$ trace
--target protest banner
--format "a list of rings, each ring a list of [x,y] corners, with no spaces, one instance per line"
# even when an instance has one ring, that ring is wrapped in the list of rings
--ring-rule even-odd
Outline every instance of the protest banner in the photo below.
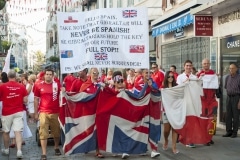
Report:
[[[97,67],[102,68],[149,68],[149,41],[147,9],[145,8],[107,8],[84,12],[58,12],[57,15],[59,42],[59,50],[61,73],[69,73],[81,71],[85,68]]]

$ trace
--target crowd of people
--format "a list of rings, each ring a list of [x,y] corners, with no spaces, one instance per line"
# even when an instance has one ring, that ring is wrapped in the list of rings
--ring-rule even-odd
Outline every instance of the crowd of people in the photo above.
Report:
[[[2,72],[0,84],[0,112],[2,126],[4,143],[3,154],[9,155],[9,147],[16,147],[10,143],[10,137],[13,138],[17,148],[17,157],[22,158],[23,156],[21,148],[24,143],[23,138],[27,138],[31,136],[26,122],[31,123],[38,121],[39,123],[40,137],[42,152],[41,160],[47,160],[47,142],[50,126],[54,141],[55,156],[62,155],[59,148],[60,134],[60,125],[58,120],[60,103],[60,91],[66,92],[72,94],[81,92],[92,93],[96,92],[95,84],[102,84],[118,92],[121,90],[127,90],[137,95],[143,88],[146,83],[150,86],[149,90],[154,91],[160,91],[165,88],[170,88],[188,82],[192,79],[199,79],[206,75],[212,75],[216,73],[210,69],[210,61],[203,58],[201,71],[195,73],[191,60],[186,60],[184,64],[184,69],[182,73],[178,75],[176,71],[176,66],[172,65],[169,70],[165,72],[155,62],[151,66],[151,70],[147,69],[125,69],[123,72],[110,69],[106,70],[100,70],[101,74],[97,68],[85,69],[78,72],[76,77],[72,72],[63,79],[62,88],[59,80],[54,75],[54,70],[47,69],[37,75],[31,74],[22,74],[19,78],[13,70],[8,73]],[[223,137],[229,137],[233,138],[237,137],[239,118],[240,100],[240,75],[237,74],[237,68],[236,64],[231,64],[229,68],[230,73],[226,81],[225,88],[228,94],[227,105],[227,110],[226,133]],[[216,100],[215,89],[210,89],[204,88],[202,98],[202,117],[212,117],[216,122],[218,104]],[[161,109],[161,119],[164,125],[163,137],[164,141],[162,148],[164,150],[168,150],[168,138],[171,130],[172,132],[172,152],[175,154],[180,153],[176,146],[179,136],[169,122],[163,105],[160,105]],[[156,157],[161,154],[156,150],[152,150],[151,157]],[[104,157],[96,147],[96,155],[99,159]],[[212,140],[204,144],[208,146],[215,143]],[[128,153],[122,153],[122,158],[129,157]],[[189,143],[187,147],[195,147],[194,143]],[[11,137],[10,130],[13,133]]]

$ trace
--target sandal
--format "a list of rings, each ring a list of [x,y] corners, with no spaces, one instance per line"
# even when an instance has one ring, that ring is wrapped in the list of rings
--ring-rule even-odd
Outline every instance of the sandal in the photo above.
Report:
[[[163,145],[162,148],[165,152],[168,148],[168,145]]]
[[[98,158],[104,158],[104,157],[101,153],[97,153],[96,156]]]
[[[55,155],[57,156],[61,155],[61,153],[59,149],[55,149]]]
[[[47,160],[47,156],[45,155],[41,155],[41,160]]]

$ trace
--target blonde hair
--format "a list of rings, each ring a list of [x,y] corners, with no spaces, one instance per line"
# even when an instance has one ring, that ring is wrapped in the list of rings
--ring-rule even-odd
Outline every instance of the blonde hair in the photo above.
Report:
[[[35,74],[31,74],[28,78],[28,80],[33,80],[34,83],[36,80],[36,75]]]

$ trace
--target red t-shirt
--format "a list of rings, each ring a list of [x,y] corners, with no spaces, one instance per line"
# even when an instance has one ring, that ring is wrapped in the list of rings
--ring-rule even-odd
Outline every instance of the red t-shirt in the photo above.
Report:
[[[4,83],[1,85],[0,86],[0,99],[2,102],[3,107],[2,110],[2,115],[5,116],[10,115],[15,113],[20,112],[24,110],[23,98],[28,95],[27,91],[24,85],[21,84],[17,82],[13,81],[8,81],[10,82]]]
[[[162,72],[158,71],[156,72],[154,72],[151,77],[156,84],[157,84],[158,88],[163,88],[164,74]]]
[[[81,87],[84,82],[82,79],[75,79],[72,84],[71,89],[70,87],[70,92],[74,92],[78,93],[79,92]]]
[[[64,79],[63,81],[65,84],[66,91],[69,92],[71,88],[72,84],[75,80],[76,78],[72,75],[67,75]]]
[[[40,102],[38,110],[40,112],[48,113],[52,114],[55,113],[59,113],[59,102],[60,84],[56,82],[55,82],[48,84],[43,81],[40,83],[35,87],[34,94],[35,97],[39,97],[40,98]]]

